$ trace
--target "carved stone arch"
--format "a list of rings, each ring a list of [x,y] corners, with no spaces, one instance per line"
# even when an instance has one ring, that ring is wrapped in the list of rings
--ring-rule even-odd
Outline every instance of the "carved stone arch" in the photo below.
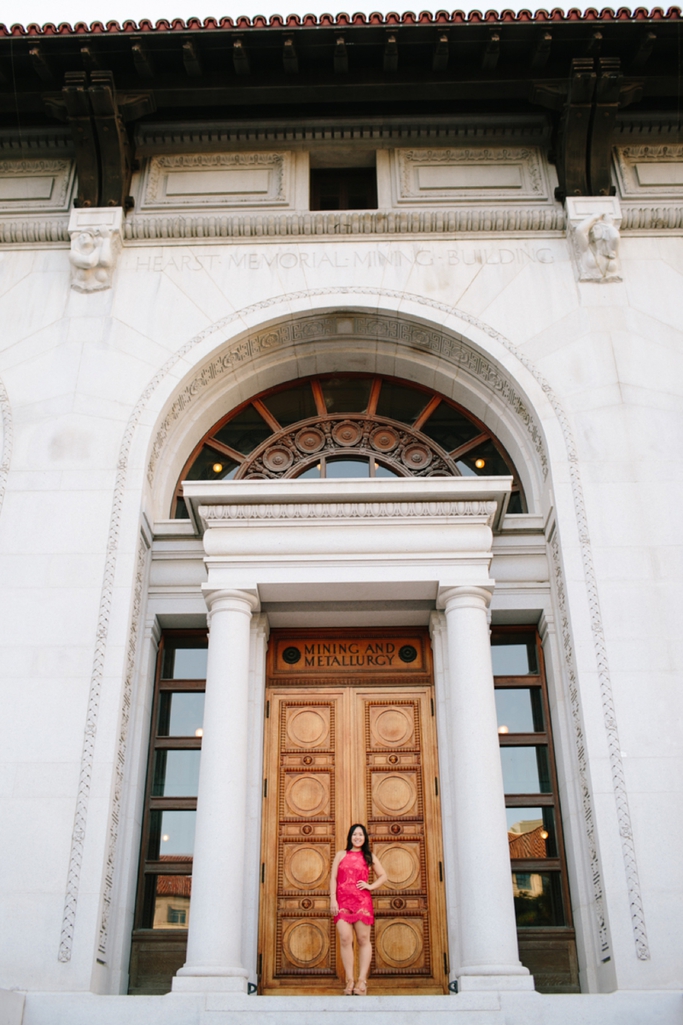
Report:
[[[497,436],[512,458],[523,484],[529,511],[539,511],[548,475],[548,459],[541,429],[522,391],[497,362],[459,334],[408,316],[355,309],[334,310],[277,320],[224,345],[187,376],[163,415],[152,441],[147,466],[147,482],[152,490],[155,518],[166,519],[177,479],[192,449],[221,417],[266,388],[316,374],[356,371],[401,378],[436,390],[473,413]]]

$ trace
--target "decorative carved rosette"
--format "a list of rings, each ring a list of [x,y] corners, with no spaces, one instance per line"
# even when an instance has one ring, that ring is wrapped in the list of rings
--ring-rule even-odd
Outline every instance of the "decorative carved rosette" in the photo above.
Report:
[[[396,430],[388,426],[383,426],[374,430],[370,436],[370,444],[376,451],[382,454],[387,454],[395,449],[399,442],[399,436]]]
[[[324,447],[325,441],[325,435],[321,430],[314,426],[310,426],[302,429],[295,436],[294,440],[299,451],[307,455],[319,452]]]
[[[293,464],[294,458],[292,453],[286,445],[280,444],[270,445],[263,455],[263,464],[270,470],[277,473],[283,473]]]
[[[362,425],[356,422],[346,420],[335,425],[331,430],[332,437],[337,445],[344,448],[348,448],[357,446],[361,440],[363,432]]]

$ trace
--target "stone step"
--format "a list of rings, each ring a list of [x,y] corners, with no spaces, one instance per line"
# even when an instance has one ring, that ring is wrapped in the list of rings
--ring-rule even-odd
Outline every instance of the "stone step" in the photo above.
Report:
[[[291,1025],[451,1025],[505,1025],[499,997],[494,993],[423,997],[408,996],[324,997],[263,997],[247,998],[244,1007],[238,1010],[231,995],[212,994],[207,997],[202,1025]]]
[[[24,1004],[11,993],[5,1003],[0,998],[0,1022],[4,1025],[683,1025],[683,995],[676,991],[622,991],[608,994],[546,996],[535,992],[477,992],[431,997],[402,996],[369,997],[262,997],[223,993],[175,993],[164,996],[99,996],[89,993],[27,993]]]

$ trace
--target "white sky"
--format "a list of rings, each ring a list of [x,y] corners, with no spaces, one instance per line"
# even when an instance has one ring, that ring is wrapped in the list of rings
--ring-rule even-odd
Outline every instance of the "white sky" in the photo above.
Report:
[[[519,10],[526,7],[535,10],[543,4],[501,2],[496,5],[489,0],[483,4],[455,2],[431,4],[422,3],[410,8],[404,1],[400,4],[378,0],[370,4],[361,0],[348,0],[348,6],[342,7],[343,0],[244,0],[145,0],[4,0],[0,6],[0,21],[8,26],[17,22],[24,25],[34,22],[41,24],[67,22],[73,26],[76,21],[116,21],[149,19],[154,22],[162,18],[214,17],[263,14],[268,17],[272,14],[311,13],[318,15],[327,12],[335,14],[344,8],[350,15],[359,10],[387,12],[411,9],[417,14],[420,10],[461,9],[467,12],[474,9],[485,11],[491,8]],[[547,3],[546,10],[558,6],[565,11],[576,4]],[[619,2],[613,5],[615,9],[623,4]]]

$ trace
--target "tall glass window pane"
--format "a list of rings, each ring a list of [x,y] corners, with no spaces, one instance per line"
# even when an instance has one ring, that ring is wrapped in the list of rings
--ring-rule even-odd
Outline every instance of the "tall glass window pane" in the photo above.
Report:
[[[513,636],[492,639],[492,650],[493,676],[538,675],[538,671],[535,642],[530,638],[517,639]]]
[[[222,443],[246,455],[269,437],[272,433],[271,429],[252,404],[248,406],[235,416],[215,434],[215,438]]]
[[[506,746],[500,748],[505,794],[520,794],[551,793],[547,748],[541,745],[536,746],[521,747]]]
[[[555,858],[558,854],[553,808],[549,806],[537,806],[535,807],[512,807],[506,808],[508,827],[508,841],[511,859],[522,859]]]
[[[192,875],[148,875],[145,880],[145,886],[142,928],[163,929],[187,929],[189,924]]]
[[[379,416],[390,418],[408,424],[412,424],[420,413],[425,407],[430,396],[420,390],[388,381],[383,381],[376,410]]]
[[[495,692],[499,734],[543,732],[544,728],[541,693],[540,688],[497,688]]]
[[[435,441],[448,452],[456,449],[481,433],[480,428],[447,403],[442,400],[422,428],[422,432]]]
[[[517,924],[519,928],[534,927],[560,926],[564,925],[560,876],[558,872],[512,872],[514,902]]]
[[[196,815],[196,810],[152,810],[150,814],[150,821],[148,851],[147,857],[151,860],[158,860],[162,859],[177,860],[179,856],[184,858],[193,856]]]
[[[208,647],[167,647],[164,652],[164,659],[162,673],[162,679],[190,680],[205,679],[208,654]]]
[[[299,386],[267,396],[262,401],[283,428],[302,420],[317,416],[317,409],[310,383],[306,383]]]
[[[328,413],[345,413],[362,412],[367,408],[372,382],[370,378],[333,378],[320,381],[326,407]]]
[[[162,749],[156,751],[155,755],[152,797],[197,797],[200,758],[201,754],[200,750],[168,750]]]
[[[327,460],[326,465],[326,478],[352,478],[369,477],[370,468],[368,459],[340,459],[338,460]]]
[[[205,696],[203,692],[177,692],[165,691],[160,694],[158,728],[158,736],[180,736],[184,737],[197,736],[202,737],[204,705]]]

